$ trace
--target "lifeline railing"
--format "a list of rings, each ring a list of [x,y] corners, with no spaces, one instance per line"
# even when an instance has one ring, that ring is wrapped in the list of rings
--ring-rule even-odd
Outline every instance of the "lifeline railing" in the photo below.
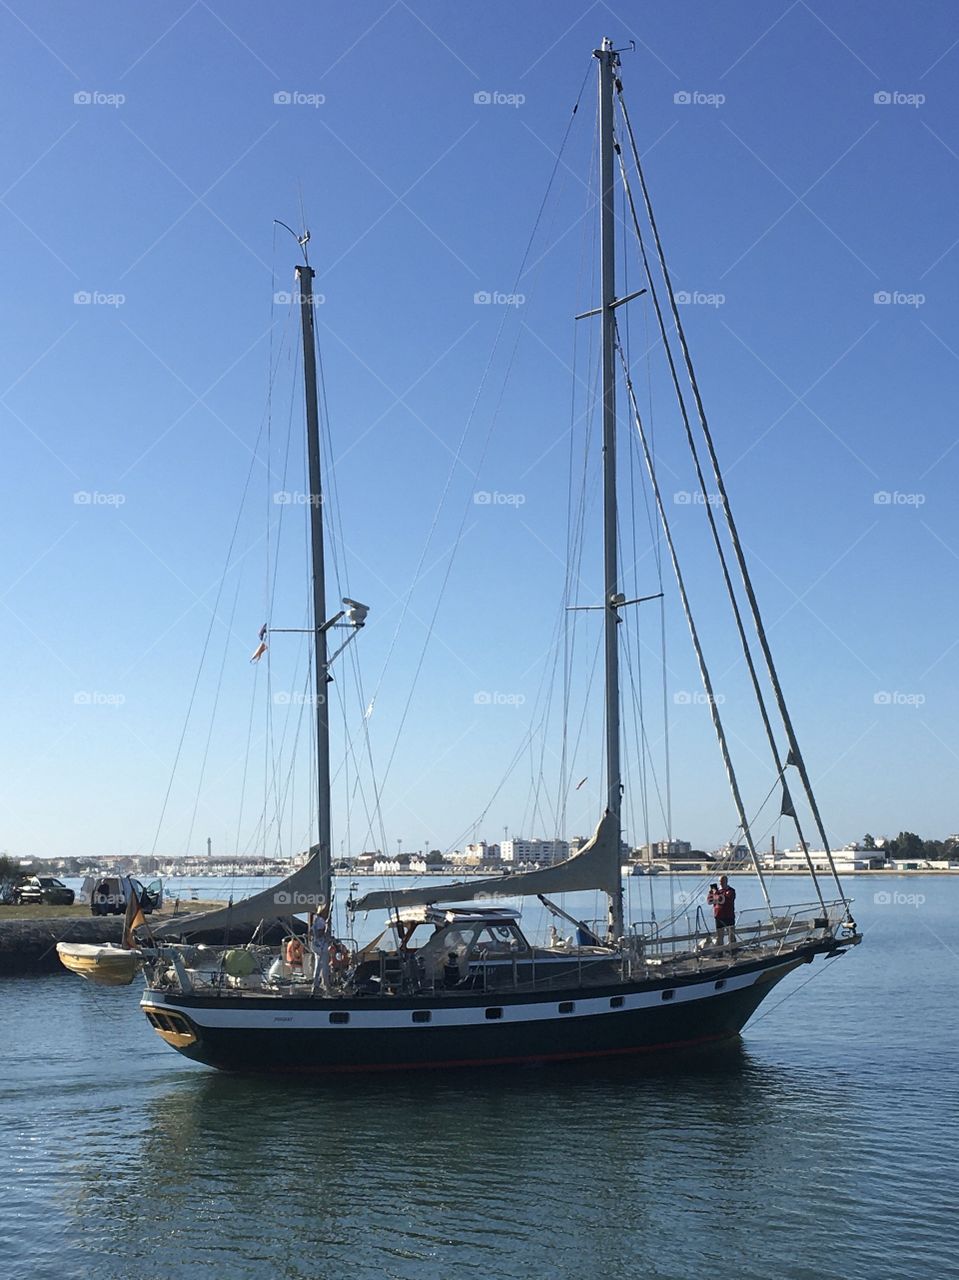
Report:
[[[571,962],[563,974],[545,972],[537,964],[537,948],[513,957],[511,980],[505,982],[499,965],[493,981],[482,956],[474,957],[469,966],[475,992],[504,990],[541,991],[564,985],[589,985],[590,970],[599,978],[615,959],[622,980],[653,976],[674,965],[677,971],[694,972],[702,967],[754,956],[778,955],[795,947],[802,939],[834,935],[847,914],[845,902],[827,903],[825,915],[818,902],[777,908],[771,919],[765,908],[747,909],[738,913],[733,937],[718,943],[699,911],[691,924],[689,915],[685,916],[686,932],[671,933],[656,921],[635,921],[629,926],[623,950],[618,955],[574,946],[549,957],[554,961],[564,957]],[[383,952],[378,955],[380,987],[405,994],[434,993],[440,988],[436,974],[418,973],[399,956]],[[307,972],[296,978],[271,979],[267,970],[278,954],[271,948],[253,947],[257,965],[246,981],[261,981],[265,990],[278,996],[299,995],[313,984]],[[217,994],[236,994],[247,982],[233,980],[218,966],[206,970],[180,964],[175,966],[180,985],[185,977],[189,988]],[[334,989],[350,990],[348,974],[346,983],[334,982]],[[521,966],[530,976],[519,976]],[[164,948],[168,955],[176,948]]]
[[[698,910],[693,924],[686,915],[686,932],[668,932],[656,921],[640,921],[632,923],[628,935],[629,950],[637,957],[654,963],[722,952],[752,950],[779,953],[803,935],[835,931],[846,914],[845,902],[827,903],[825,915],[818,902],[774,908],[772,918],[764,907],[738,912],[731,939],[726,925],[726,940],[720,945]]]

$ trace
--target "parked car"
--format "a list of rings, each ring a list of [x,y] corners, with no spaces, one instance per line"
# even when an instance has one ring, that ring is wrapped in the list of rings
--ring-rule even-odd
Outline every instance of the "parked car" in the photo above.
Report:
[[[131,888],[135,891],[144,914],[148,915],[161,906],[163,901],[162,883],[158,879],[145,887],[138,879],[126,876],[98,876],[85,878],[81,891],[81,899],[89,900],[92,914],[97,916],[104,915],[121,915],[125,912]]]
[[[13,888],[12,894],[13,902],[19,905],[32,904],[73,905],[75,900],[74,891],[65,886],[60,880],[50,876],[29,876]]]

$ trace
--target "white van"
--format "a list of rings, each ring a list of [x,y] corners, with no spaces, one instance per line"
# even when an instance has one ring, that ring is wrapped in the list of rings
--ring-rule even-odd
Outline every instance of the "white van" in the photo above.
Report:
[[[125,912],[131,888],[135,891],[146,916],[163,906],[163,890],[161,880],[156,880],[144,887],[140,881],[130,876],[86,876],[77,897],[78,902],[90,904],[92,915],[121,915]]]

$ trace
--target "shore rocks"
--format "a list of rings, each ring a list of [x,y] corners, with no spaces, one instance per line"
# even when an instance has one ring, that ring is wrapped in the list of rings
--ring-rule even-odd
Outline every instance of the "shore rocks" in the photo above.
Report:
[[[0,977],[65,972],[56,950],[57,943],[63,941],[93,944],[122,941],[123,922],[121,917],[52,917],[46,918],[0,919]],[[219,930],[191,935],[190,941],[210,945],[244,944],[252,940],[254,925],[239,925],[229,931]],[[268,944],[278,944],[289,931],[289,922],[273,922],[257,939]],[[170,920],[169,916],[163,913],[157,919]],[[203,904],[209,906],[223,904]]]

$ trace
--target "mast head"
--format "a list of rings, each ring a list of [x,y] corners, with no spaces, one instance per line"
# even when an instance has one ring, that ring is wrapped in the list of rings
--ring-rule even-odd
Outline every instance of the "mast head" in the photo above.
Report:
[[[627,51],[635,52],[636,40],[630,40],[628,48],[616,49],[610,37],[604,37],[600,47],[593,51],[593,56],[601,60],[605,59],[614,67],[619,66],[620,62],[619,53]]]

